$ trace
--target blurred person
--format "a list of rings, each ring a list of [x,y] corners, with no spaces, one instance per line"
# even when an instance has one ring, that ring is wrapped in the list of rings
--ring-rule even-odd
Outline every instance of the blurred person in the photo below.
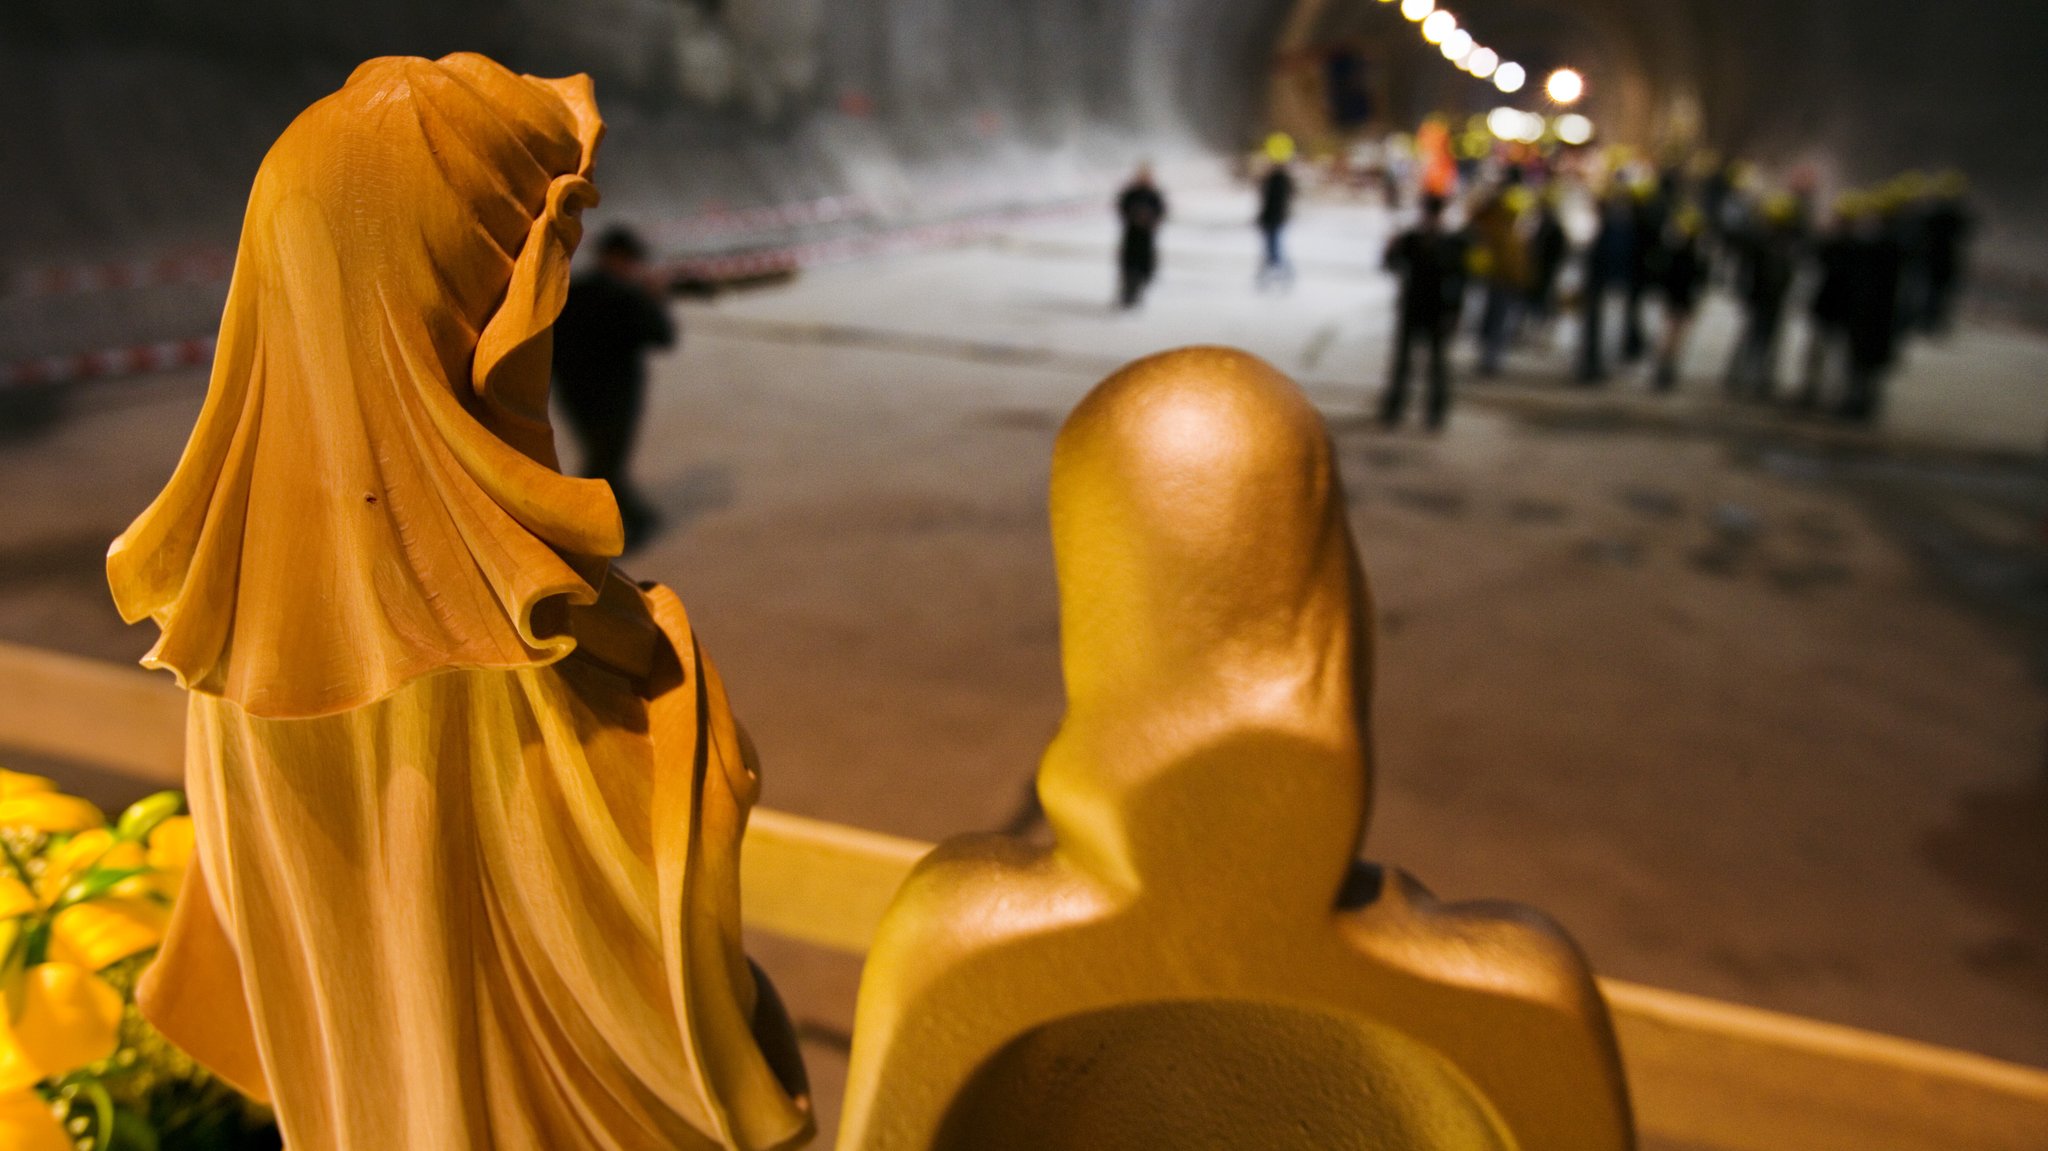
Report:
[[[1643,319],[1643,301],[1655,288],[1661,276],[1656,262],[1663,252],[1658,241],[1663,234],[1677,189],[1676,172],[1665,171],[1652,178],[1645,178],[1634,183],[1630,189],[1636,241],[1632,246],[1625,282],[1621,360],[1624,364],[1638,362],[1648,351],[1648,339]]]
[[[1864,210],[1855,194],[1845,194],[1837,200],[1834,223],[1815,245],[1816,286],[1808,305],[1810,323],[1801,388],[1796,406],[1804,410],[1818,410],[1824,405],[1830,362],[1840,359],[1846,350],[1851,296],[1854,292],[1854,218]]]
[[[1924,292],[1921,311],[1916,318],[1921,329],[1930,333],[1944,333],[1952,326],[1956,299],[1962,288],[1966,267],[1968,244],[1975,221],[1967,203],[1967,180],[1959,173],[1949,171],[1937,176],[1922,220]]]
[[[1138,306],[1157,269],[1156,233],[1168,213],[1166,201],[1154,182],[1151,164],[1140,164],[1116,200],[1116,210],[1122,229],[1118,258],[1120,278],[1119,303],[1126,310]]]
[[[1425,119],[1415,135],[1415,152],[1420,171],[1420,188],[1424,196],[1434,196],[1447,201],[1456,190],[1459,178],[1458,167],[1453,151],[1450,129],[1446,121],[1437,115]]]
[[[1519,232],[1520,217],[1529,199],[1519,169],[1508,168],[1500,184],[1474,212],[1467,228],[1471,239],[1472,270],[1484,288],[1479,335],[1481,350],[1478,374],[1489,377],[1497,374],[1528,286],[1529,272],[1525,243]]]
[[[1609,292],[1628,278],[1638,244],[1637,219],[1633,199],[1626,184],[1616,179],[1599,201],[1597,230],[1585,253],[1580,306],[1582,317],[1577,381],[1585,385],[1598,385],[1607,379],[1604,342],[1604,324]]]
[[[1886,376],[1896,362],[1900,334],[1899,311],[1904,255],[1892,213],[1881,200],[1851,218],[1850,242],[1846,252],[1848,293],[1845,302],[1845,322],[1849,355],[1848,388],[1836,413],[1846,420],[1873,423],[1881,411]]]
[[[1450,398],[1445,349],[1465,288],[1465,247],[1463,238],[1444,229],[1445,198],[1424,195],[1419,222],[1395,236],[1385,252],[1384,267],[1400,277],[1392,374],[1381,401],[1379,418],[1389,428],[1400,423],[1408,401],[1412,346],[1418,338],[1426,343],[1429,356],[1429,392],[1426,409],[1427,427],[1440,430],[1446,418]]]
[[[1797,201],[1786,194],[1768,200],[1757,218],[1731,240],[1737,262],[1737,294],[1743,310],[1743,327],[1725,375],[1727,392],[1736,398],[1770,400],[1776,389],[1777,360],[1786,308],[1804,240]]]
[[[1880,188],[1878,194],[1887,227],[1897,244],[1901,260],[1899,296],[1896,318],[1902,329],[1918,330],[1926,310],[1928,297],[1927,250],[1924,220],[1928,205],[1929,180],[1921,171],[1907,171],[1895,177]]]
[[[1263,238],[1263,260],[1256,277],[1259,287],[1276,280],[1284,285],[1292,284],[1294,272],[1283,251],[1283,233],[1291,215],[1291,206],[1296,193],[1296,183],[1289,169],[1288,159],[1281,155],[1274,155],[1260,184],[1259,205],[1256,221]],[[1292,146],[1289,141],[1285,152],[1291,156]],[[1276,148],[1269,144],[1269,152],[1277,152]]]
[[[1539,324],[1547,325],[1555,314],[1558,281],[1569,252],[1569,238],[1559,214],[1554,191],[1550,191],[1536,198],[1533,223],[1527,242],[1528,269],[1529,273],[1527,303],[1529,312]]]
[[[1705,218],[1701,210],[1688,206],[1674,213],[1664,235],[1659,266],[1659,285],[1664,321],[1653,384],[1660,391],[1671,391],[1678,383],[1680,359],[1709,273],[1709,257],[1706,251]]]
[[[662,284],[648,266],[645,244],[630,229],[615,226],[599,237],[596,266],[573,279],[554,334],[553,365],[557,396],[583,451],[583,474],[609,483],[620,509],[628,551],[640,546],[658,526],[658,513],[635,491],[629,476],[629,459],[644,406],[647,349],[673,347],[677,333],[662,300]]]

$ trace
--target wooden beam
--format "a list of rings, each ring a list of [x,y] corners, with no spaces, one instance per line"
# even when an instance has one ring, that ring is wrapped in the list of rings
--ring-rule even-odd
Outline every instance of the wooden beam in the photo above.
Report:
[[[159,787],[182,787],[185,698],[169,676],[29,647],[0,643],[0,748],[106,768]]]
[[[1613,1012],[1642,1133],[1707,1151],[2041,1151],[2048,1146],[2048,1072],[1884,1035],[1605,978],[1600,984]],[[183,698],[166,677],[35,649],[0,645],[0,746],[127,772],[154,785],[176,785],[181,777]],[[744,920],[753,928],[849,954],[864,954],[895,890],[930,844],[765,809],[754,811],[743,847]]]

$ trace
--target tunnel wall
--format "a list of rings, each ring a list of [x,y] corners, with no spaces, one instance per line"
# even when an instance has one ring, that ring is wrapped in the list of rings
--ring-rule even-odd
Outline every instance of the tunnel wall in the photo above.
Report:
[[[232,238],[249,179],[268,144],[299,109],[338,86],[355,64],[373,55],[478,50],[534,74],[591,73],[610,129],[598,173],[608,200],[598,215],[664,215],[856,193],[889,215],[916,216],[1079,193],[1106,195],[1114,179],[1141,155],[1182,156],[1250,133],[1258,78],[1283,3],[1229,0],[1032,0],[388,0],[204,0],[16,0],[0,10],[0,144],[12,161],[0,176],[16,224],[0,264],[105,257]]]
[[[608,214],[652,216],[853,193],[896,217],[1102,191],[1139,154],[1169,158],[1255,139],[1273,53],[1284,23],[1312,4],[1324,29],[1399,18],[1392,5],[1355,0],[356,0],[14,0],[0,7],[0,140],[10,161],[0,172],[12,222],[0,265],[129,253],[233,237],[246,184],[267,144],[298,109],[337,85],[357,61],[376,54],[477,49],[537,74],[590,71],[611,127],[600,172]],[[1768,161],[1817,163],[1840,183],[1875,180],[1909,167],[1960,167],[1975,179],[1986,228],[1979,261],[2011,283],[2040,287],[2048,272],[2048,171],[2039,109],[2048,105],[2048,4],[2030,0],[1465,0],[1452,6],[1482,36],[1539,64],[1588,57],[1610,118],[1646,135],[1677,99],[1695,103],[1707,142]],[[1418,74],[1449,65],[1417,59]]]

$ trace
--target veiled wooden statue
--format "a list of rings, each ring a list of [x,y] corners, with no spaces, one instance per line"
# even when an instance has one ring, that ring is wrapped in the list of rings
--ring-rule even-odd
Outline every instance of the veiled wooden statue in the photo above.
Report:
[[[1046,848],[1001,836],[960,836],[919,863],[885,917],[863,973],[839,1148],[857,1151],[1630,1151],[1628,1098],[1605,1006],[1577,947],[1540,913],[1500,903],[1441,904],[1404,872],[1355,862],[1371,803],[1371,614],[1329,440],[1318,414],[1294,383],[1243,351],[1197,346],[1141,359],[1102,382],[1071,414],[1054,446],[1050,500],[1068,711],[1038,770],[1038,789],[1056,842]]]
[[[167,1036],[229,1080],[273,1103],[293,1151],[503,1148],[780,1148],[808,1138],[810,1113],[786,1017],[739,945],[738,843],[758,786],[754,757],[680,603],[667,588],[632,584],[608,564],[622,547],[620,516],[605,484],[559,473],[547,413],[550,328],[562,305],[602,128],[587,78],[537,80],[473,55],[372,60],[292,123],[259,168],[248,210],[206,403],[170,484],[109,551],[109,579],[122,614],[162,628],[147,665],[171,670],[190,692],[187,764],[198,851],[167,945],[141,991],[144,1012]]]

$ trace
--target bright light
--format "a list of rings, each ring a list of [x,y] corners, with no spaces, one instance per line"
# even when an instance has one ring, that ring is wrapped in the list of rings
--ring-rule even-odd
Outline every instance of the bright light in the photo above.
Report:
[[[1475,77],[1485,79],[1491,76],[1499,65],[1499,55],[1491,48],[1480,47],[1475,49],[1465,61],[1465,67]]]
[[[1541,139],[1545,124],[1542,116],[1505,106],[1493,108],[1486,118],[1487,128],[1497,139],[1533,143]]]
[[[1457,29],[1444,39],[1440,49],[1445,58],[1453,62],[1462,64],[1474,50],[1474,42],[1470,33],[1462,29]]]
[[[1557,118],[1554,125],[1558,140],[1568,145],[1583,145],[1591,139],[1594,131],[1593,123],[1586,116],[1576,113],[1565,113]]]
[[[1503,93],[1513,93],[1518,91],[1525,85],[1526,73],[1522,66],[1513,62],[1507,62],[1499,65],[1493,76],[1496,87]]]
[[[1424,39],[1433,44],[1440,43],[1456,29],[1457,25],[1455,17],[1447,11],[1439,9],[1431,13],[1422,21],[1421,29]]]
[[[1435,0],[1402,0],[1401,11],[1404,17],[1411,21],[1421,21],[1435,10]]]
[[[1584,78],[1577,72],[1568,68],[1561,68],[1551,73],[1546,82],[1545,89],[1548,96],[1554,101],[1560,104],[1570,104],[1578,100],[1584,92]]]

